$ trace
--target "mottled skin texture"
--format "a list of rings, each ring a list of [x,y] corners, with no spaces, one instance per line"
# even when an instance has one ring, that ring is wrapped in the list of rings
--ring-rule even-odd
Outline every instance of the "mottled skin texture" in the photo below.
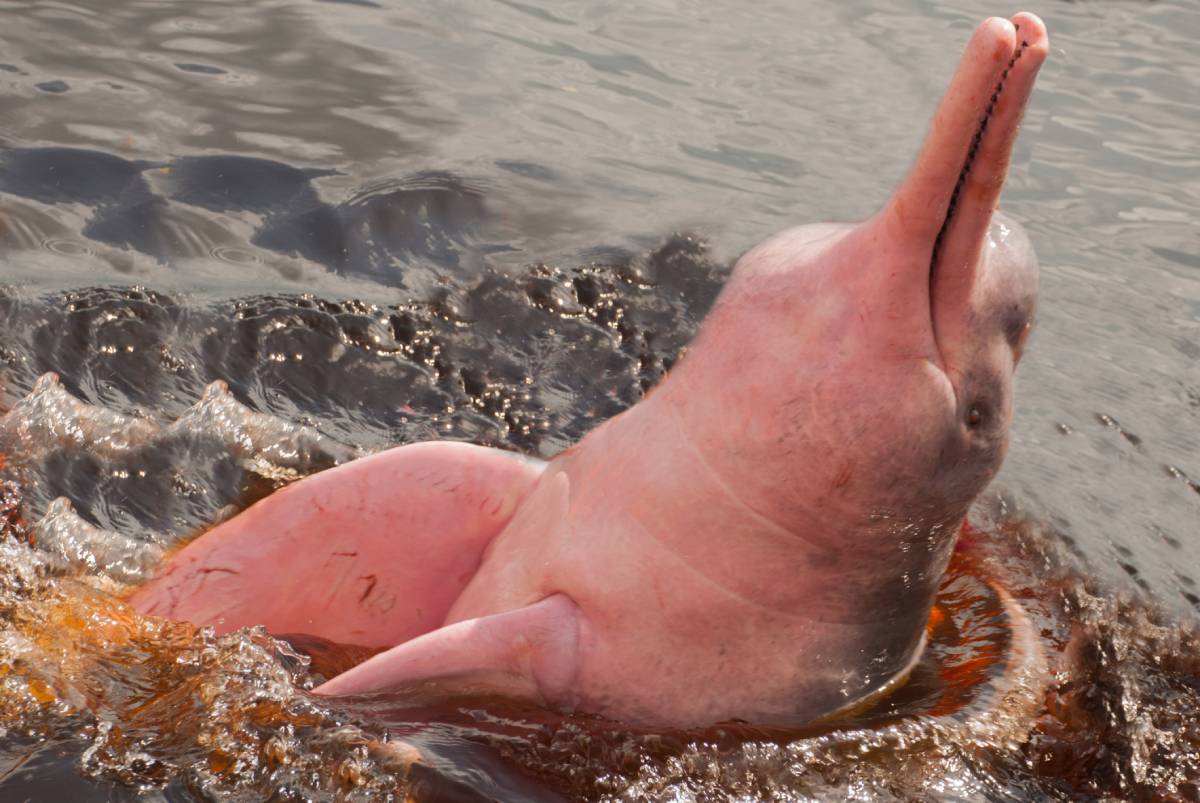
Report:
[[[783,232],[745,254],[684,358],[649,398],[604,424],[545,466],[454,443],[405,447],[312,477],[268,499],[188,546],[131,598],[142,610],[230,628],[256,623],[361,644],[394,647],[317,689],[326,694],[362,693],[430,679],[487,687],[646,725],[691,726],[732,718],[795,724],[831,714],[871,693],[909,667],[918,650],[935,591],[968,505],[997,472],[1005,451],[1012,407],[1012,376],[1034,316],[1038,270],[1029,242],[1016,225],[994,213],[1020,118],[1049,43],[1039,19],[1024,15],[986,21],[975,31],[909,176],[881,211],[863,224],[807,226]]]

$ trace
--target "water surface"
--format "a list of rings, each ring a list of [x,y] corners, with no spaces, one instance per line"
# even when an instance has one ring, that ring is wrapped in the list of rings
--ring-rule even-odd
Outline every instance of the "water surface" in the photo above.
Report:
[[[131,617],[110,596],[180,538],[287,481],[382,446],[440,436],[551,455],[641,396],[685,345],[739,252],[792,223],[863,218],[902,177],[969,32],[984,15],[1016,11],[979,3],[502,2],[128,2],[104,4],[0,2],[0,340],[10,513],[6,532],[38,539],[42,552],[8,541],[0,575],[0,790],[16,799],[251,799],[381,795],[410,783],[428,797],[461,794],[676,799],[883,799],[1200,798],[1200,672],[1192,629],[1200,616],[1200,163],[1195,141],[1200,95],[1200,10],[1185,2],[1043,3],[1053,45],[1018,144],[1003,206],[1028,227],[1044,266],[1038,328],[1020,372],[1012,447],[1002,475],[980,504],[976,559],[1007,584],[1035,616],[1056,674],[1000,716],[980,702],[996,675],[965,678],[948,669],[989,653],[958,630],[894,708],[822,733],[767,733],[748,728],[666,736],[629,733],[486,702],[399,710],[326,708],[296,690],[313,680],[303,655],[261,634],[221,638]],[[965,628],[983,626],[991,609],[969,573],[949,582],[941,600]],[[413,740],[437,767],[424,776],[378,746],[384,738]]]

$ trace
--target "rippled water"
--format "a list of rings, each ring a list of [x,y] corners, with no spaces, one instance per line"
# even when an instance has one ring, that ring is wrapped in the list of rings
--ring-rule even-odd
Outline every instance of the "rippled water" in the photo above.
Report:
[[[297,477],[389,444],[446,436],[551,455],[639,397],[669,366],[713,298],[733,257],[766,235],[795,222],[865,217],[902,176],[970,28],[984,15],[1014,11],[977,3],[590,3],[138,2],[90,4],[0,2],[0,256],[5,476],[0,579],[0,799],[375,799],[407,791],[419,799],[897,799],[1200,798],[1200,294],[1199,9],[1188,3],[1051,3],[1039,7],[1053,38],[1005,192],[1005,208],[1028,226],[1043,264],[1039,328],[1021,370],[1011,453],[941,594],[931,653],[899,696],[850,722],[798,734],[731,726],[702,733],[641,734],[484,700],[388,700],[348,707],[314,701],[301,690],[353,658],[330,645],[280,642],[259,632],[221,637],[135,616],[114,596],[180,538]],[[992,580],[1031,617],[1048,666],[1024,664]]]

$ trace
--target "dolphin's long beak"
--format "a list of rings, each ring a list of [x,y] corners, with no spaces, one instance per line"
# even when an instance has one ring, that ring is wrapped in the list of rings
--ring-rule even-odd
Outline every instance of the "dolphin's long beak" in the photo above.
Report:
[[[962,310],[977,276],[982,248],[1007,172],[1013,144],[1038,71],[1048,52],[1048,39],[1044,24],[1037,16],[1023,12],[1010,19],[988,18],[976,29],[934,117],[931,128],[909,174],[883,211],[883,216],[917,251],[928,255],[928,281],[935,337],[942,341],[937,322],[939,309]]]

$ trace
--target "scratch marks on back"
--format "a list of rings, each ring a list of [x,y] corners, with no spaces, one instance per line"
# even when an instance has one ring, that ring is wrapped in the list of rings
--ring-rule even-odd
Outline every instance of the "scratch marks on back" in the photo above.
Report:
[[[359,598],[359,602],[363,604],[374,590],[378,582],[377,575],[373,574],[361,576],[358,579],[366,582],[366,586]]]

